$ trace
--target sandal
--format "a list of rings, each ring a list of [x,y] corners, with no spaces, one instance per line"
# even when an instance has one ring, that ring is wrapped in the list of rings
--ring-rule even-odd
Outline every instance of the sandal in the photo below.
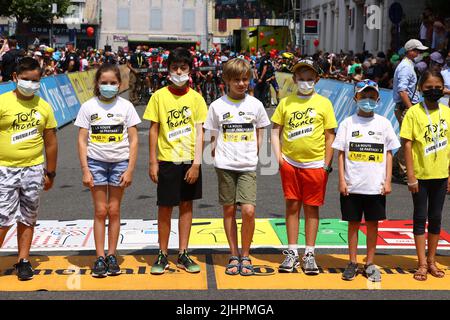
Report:
[[[428,272],[434,277],[439,278],[443,278],[445,275],[445,271],[437,267],[435,262],[428,262]]]
[[[427,280],[428,266],[426,265],[419,265],[418,269],[417,270],[414,274],[414,279],[418,281],[423,281]]]
[[[226,267],[225,274],[230,275],[235,275],[239,274],[240,270],[240,261],[239,257],[235,256],[231,256],[229,260],[228,264]],[[238,262],[237,264],[233,264],[232,261],[236,261]],[[237,269],[234,271],[231,270],[235,268]]]
[[[253,264],[252,266],[251,259],[248,257],[243,257],[241,258],[240,269],[240,275],[245,276],[250,276],[255,274]],[[246,261],[250,263],[245,265],[241,262]],[[244,270],[246,271],[248,272],[244,272]]]

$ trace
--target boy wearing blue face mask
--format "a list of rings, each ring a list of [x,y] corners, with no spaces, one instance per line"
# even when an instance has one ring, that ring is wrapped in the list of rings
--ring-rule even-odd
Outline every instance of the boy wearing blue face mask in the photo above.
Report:
[[[136,125],[141,122],[139,117],[133,105],[128,101],[118,96],[121,82],[120,72],[117,66],[109,64],[104,64],[98,70],[95,76],[94,97],[83,104],[78,114],[75,125],[79,127],[78,143],[79,155],[83,176],[83,185],[90,188],[93,197],[95,210],[94,227],[94,234],[97,257],[91,274],[95,277],[104,277],[108,275],[119,275],[121,271],[116,258],[116,251],[120,230],[120,206],[125,187],[131,186],[137,156],[138,144],[138,135]],[[109,221],[108,232],[108,256],[105,258],[105,223],[107,216]]]
[[[353,280],[358,272],[357,252],[358,240],[358,234],[363,214],[367,230],[367,259],[364,268],[364,273],[368,280],[374,282],[382,281],[379,269],[374,265],[378,228],[378,221],[386,219],[386,195],[391,193],[392,161],[392,150],[399,148],[400,143],[389,120],[375,113],[379,100],[379,90],[376,82],[369,80],[365,80],[355,84],[355,95],[354,99],[357,105],[357,113],[343,121],[338,130],[337,135],[332,147],[339,151],[338,161],[339,167],[339,190],[341,194],[341,206],[342,220],[348,221],[348,237],[350,261],[342,276],[342,280]]]

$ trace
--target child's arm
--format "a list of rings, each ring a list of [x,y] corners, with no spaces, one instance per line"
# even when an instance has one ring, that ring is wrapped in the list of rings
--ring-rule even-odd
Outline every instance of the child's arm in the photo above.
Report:
[[[391,193],[392,191],[391,181],[392,179],[392,168],[393,158],[392,151],[388,150],[386,156],[386,179],[384,185],[382,189],[382,195],[387,195]]]
[[[413,159],[412,154],[412,141],[410,140],[404,139],[405,143],[404,145],[405,153],[405,159],[407,172],[408,180],[408,187],[409,191],[413,193],[417,193],[419,192],[419,188],[418,181],[415,176],[414,169]]]
[[[159,132],[159,123],[151,121],[151,125],[149,135],[149,144],[150,164],[149,175],[151,179],[154,183],[158,183],[158,176],[159,166],[157,158],[157,144]]]
[[[259,155],[259,153],[262,141],[263,141],[264,128],[258,128],[256,129],[257,141],[257,155]]]
[[[325,165],[331,167],[333,159],[333,154],[334,152],[332,146],[336,136],[335,131],[334,129],[326,129],[325,132],[325,140],[326,144],[325,149]]]
[[[282,157],[280,140],[280,136],[282,132],[283,126],[277,125],[279,124],[274,123],[271,132],[271,138],[272,148],[274,152],[276,158],[278,162],[280,167],[281,167],[284,161]]]
[[[87,159],[87,144],[89,132],[88,129],[82,128],[79,129],[78,140],[78,150],[80,163],[82,170],[83,177],[82,179],[83,185],[90,188],[94,187],[93,178],[88,166]]]
[[[57,142],[56,129],[45,129],[43,132],[43,136],[45,149],[46,161],[46,170],[49,172],[55,172],[57,164],[57,156],[58,146]],[[44,190],[46,191],[50,189],[53,184],[53,178],[49,178],[46,174],[45,179]]]
[[[196,139],[194,157],[194,161],[191,167],[186,173],[185,177],[185,181],[189,184],[194,184],[197,180],[199,176],[200,166],[202,162],[203,144],[204,144],[203,139],[204,130],[203,127],[203,123],[197,123],[196,125],[195,123],[196,133]]]
[[[343,196],[347,196],[349,195],[348,188],[347,184],[345,180],[345,152],[343,151],[339,151],[338,156],[338,161],[339,181],[339,191]]]
[[[123,174],[120,179],[120,187],[127,187],[131,185],[133,177],[133,173],[135,168],[138,152],[138,132],[136,126],[128,127],[129,149],[129,161],[127,170]]]

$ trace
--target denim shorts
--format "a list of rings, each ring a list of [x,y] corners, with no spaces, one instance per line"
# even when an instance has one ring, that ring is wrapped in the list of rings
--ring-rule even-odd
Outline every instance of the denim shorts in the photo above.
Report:
[[[120,179],[123,173],[127,170],[129,161],[127,160],[119,162],[110,163],[96,160],[88,158],[88,166],[93,178],[95,186],[102,186],[107,185],[119,187],[120,185]]]

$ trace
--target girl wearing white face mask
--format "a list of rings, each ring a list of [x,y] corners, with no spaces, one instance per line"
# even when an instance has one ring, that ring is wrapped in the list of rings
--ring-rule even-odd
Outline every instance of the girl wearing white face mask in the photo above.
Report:
[[[91,273],[95,277],[101,277],[117,275],[121,273],[116,256],[116,251],[120,230],[120,208],[124,190],[131,185],[137,156],[138,144],[138,137],[136,125],[141,122],[135,108],[129,101],[118,96],[121,80],[119,68],[114,65],[104,64],[98,70],[95,76],[94,97],[83,104],[78,114],[75,125],[79,127],[78,145],[79,155],[83,176],[83,186],[90,188],[93,197],[95,210],[94,230],[97,258]],[[108,256],[105,257],[105,223],[107,216],[109,221],[108,234]]]
[[[320,273],[314,258],[315,241],[319,222],[319,207],[323,205],[328,174],[332,171],[331,166],[333,151],[331,147],[335,136],[334,130],[337,126],[332,104],[328,99],[316,93],[313,86],[320,80],[318,68],[311,60],[302,60],[293,67],[294,76],[293,80],[297,83],[298,92],[281,100],[272,118],[274,124],[272,132],[272,146],[279,163],[284,195],[286,203],[286,223],[288,238],[288,250],[282,252],[287,256],[279,268],[279,272],[293,272],[300,264],[298,250],[299,218],[302,205],[305,215],[306,250],[302,260],[304,272],[311,275]]]

